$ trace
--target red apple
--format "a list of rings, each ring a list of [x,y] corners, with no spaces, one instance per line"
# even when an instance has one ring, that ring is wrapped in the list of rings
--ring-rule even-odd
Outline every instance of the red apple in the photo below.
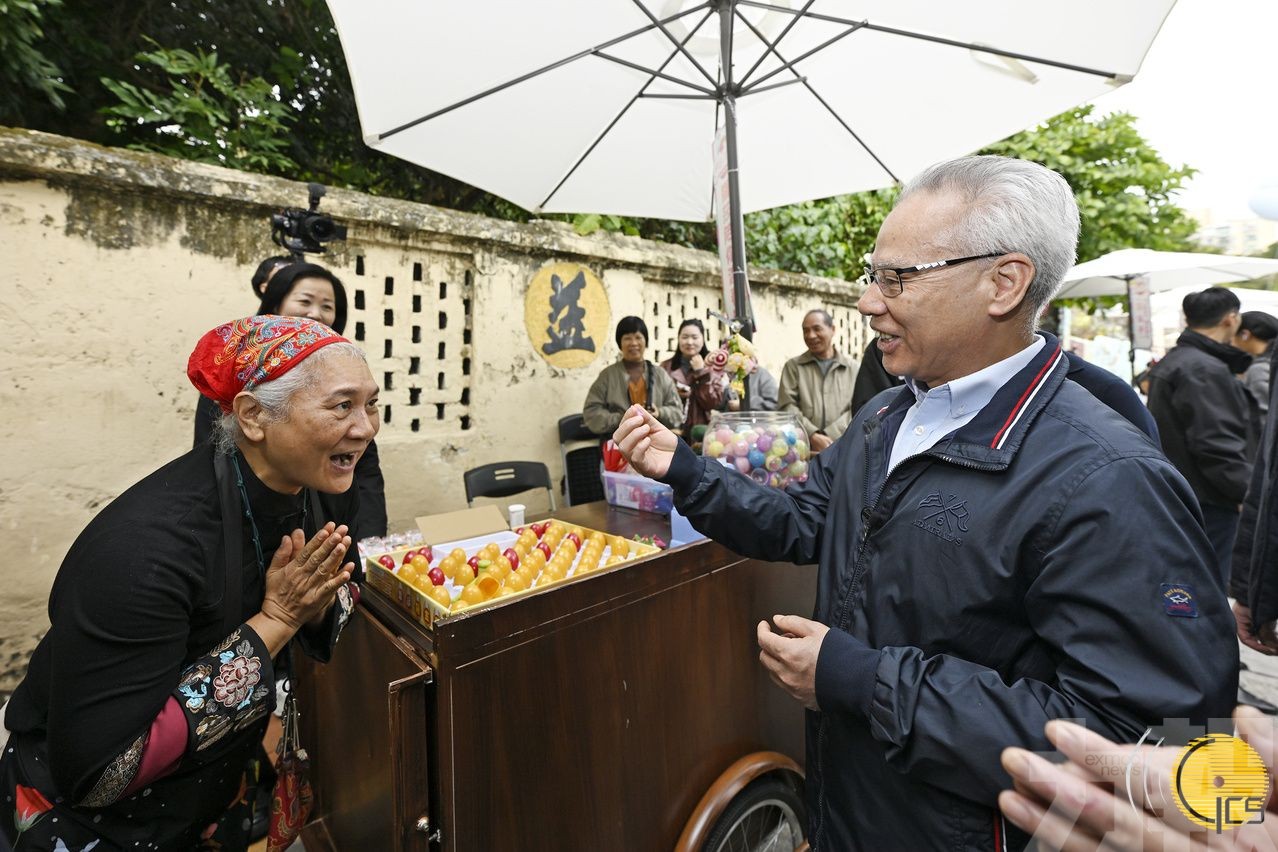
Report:
[[[540,549],[548,560],[549,560],[552,554],[550,547],[544,542],[539,542],[536,546],[539,551]]]
[[[417,550],[411,549],[406,552],[404,556],[401,564],[406,564],[410,563],[413,557],[417,554]]]
[[[475,571],[477,571],[479,566],[479,559],[478,555],[476,555],[471,557],[467,560],[467,564]]]
[[[575,533],[568,533],[566,537],[567,540],[572,541],[576,548],[580,550],[582,545],[581,538]]]
[[[418,549],[418,553],[424,556],[429,562],[433,562],[433,549],[431,545],[426,545]]]
[[[531,528],[536,535],[540,538],[544,535],[548,527],[548,522],[543,522],[541,523],[535,523],[531,525]]]
[[[512,531],[517,535],[521,535],[527,527],[524,526],[519,526]]]
[[[385,554],[378,558],[378,563],[388,570],[394,570],[396,566],[394,558],[388,554]]]
[[[512,571],[518,569],[519,565],[519,554],[512,548],[507,548],[502,554],[510,563]]]
[[[427,575],[433,584],[437,586],[442,585],[445,581],[445,576],[442,570],[437,566],[430,569]]]

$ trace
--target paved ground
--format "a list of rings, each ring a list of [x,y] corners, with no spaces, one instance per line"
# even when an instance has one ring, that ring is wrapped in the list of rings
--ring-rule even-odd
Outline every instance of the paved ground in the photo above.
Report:
[[[1264,655],[1240,645],[1241,660],[1248,667],[1240,674],[1240,683],[1242,687],[1256,696],[1278,706],[1278,657]]]

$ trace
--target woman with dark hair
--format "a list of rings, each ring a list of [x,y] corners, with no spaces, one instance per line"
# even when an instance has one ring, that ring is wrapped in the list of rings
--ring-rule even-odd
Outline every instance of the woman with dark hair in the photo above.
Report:
[[[672,379],[684,404],[683,433],[685,438],[690,437],[692,427],[709,423],[710,412],[723,408],[727,392],[727,377],[723,373],[715,375],[705,361],[709,351],[705,341],[705,331],[703,323],[697,319],[685,319],[678,328],[678,346],[672,357],[659,364]]]
[[[328,269],[317,264],[301,262],[289,264],[275,272],[267,283],[257,312],[258,316],[271,314],[312,319],[328,326],[339,334],[343,333],[347,319],[347,298],[345,289],[339,278]],[[359,460],[355,473],[355,485],[360,493],[359,512],[354,527],[361,537],[385,536],[387,528],[384,482],[377,447],[373,441]],[[197,404],[195,423],[195,447],[210,440],[214,423],[220,415],[216,404],[202,396]]]
[[[251,286],[254,296],[260,299],[263,295],[267,284],[278,271],[294,262],[293,258],[289,256],[272,256],[261,261],[251,278]]]
[[[641,318],[627,315],[618,322],[615,337],[622,359],[604,368],[590,388],[583,407],[583,418],[587,428],[599,435],[610,435],[618,426],[625,411],[633,404],[641,404],[664,424],[672,428],[680,426],[683,416],[683,406],[674,382],[667,373],[644,358],[649,339],[648,328]]]
[[[1271,375],[1271,360],[1275,341],[1278,337],[1278,319],[1263,311],[1249,311],[1241,313],[1241,322],[1231,345],[1252,355],[1253,361],[1243,375],[1242,382],[1257,402],[1262,423],[1267,416]]]
[[[266,285],[257,313],[307,317],[328,325],[340,334],[344,333],[347,317],[347,297],[343,284],[331,271],[317,264],[307,263],[293,263],[276,272]]]

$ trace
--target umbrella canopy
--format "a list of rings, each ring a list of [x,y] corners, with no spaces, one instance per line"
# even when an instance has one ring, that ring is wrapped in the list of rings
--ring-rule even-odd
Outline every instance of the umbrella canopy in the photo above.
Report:
[[[889,185],[938,160],[970,152],[1131,80],[1174,0],[988,0],[938,3],[925,0],[713,0],[575,0],[428,2],[421,0],[328,0],[347,59],[367,144],[506,198],[532,211],[589,212],[704,221],[714,217],[712,139],[734,116],[739,128],[739,212]]]
[[[1185,252],[1165,252],[1146,249],[1122,249],[1076,266],[1067,274],[1065,283],[1056,298],[1071,298],[1127,295],[1129,281],[1141,276],[1147,280],[1150,293],[1185,287],[1206,287],[1278,274],[1278,260],[1261,258]]]

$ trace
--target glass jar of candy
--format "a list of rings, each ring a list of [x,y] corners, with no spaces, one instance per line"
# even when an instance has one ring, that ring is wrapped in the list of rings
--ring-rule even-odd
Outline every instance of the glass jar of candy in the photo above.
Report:
[[[794,416],[783,411],[712,412],[702,443],[702,455],[737,470],[762,484],[782,489],[790,483],[806,481],[810,452],[807,433]]]

